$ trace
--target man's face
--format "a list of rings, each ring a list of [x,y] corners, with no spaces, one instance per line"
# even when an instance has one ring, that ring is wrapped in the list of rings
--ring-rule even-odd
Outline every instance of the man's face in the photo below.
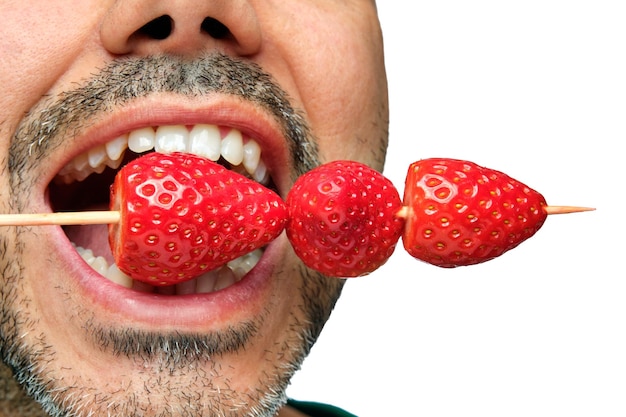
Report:
[[[226,145],[220,162],[266,184],[285,197],[295,178],[315,165],[332,159],[355,159],[381,170],[387,141],[387,101],[381,36],[373,1],[275,1],[271,0],[199,1],[2,1],[1,5],[0,64],[0,213],[107,209],[110,185],[119,165],[154,147],[169,146],[166,126],[210,131],[216,126],[222,140],[231,132],[242,134],[245,154],[253,155],[248,163],[233,167],[224,153],[243,151]],[[318,334],[341,291],[342,281],[321,276],[305,268],[293,253],[284,235],[253,256],[178,287],[153,288],[120,275],[113,266],[106,226],[55,227],[1,227],[0,232],[1,349],[5,361],[49,413],[107,416],[208,415],[241,416],[273,415],[284,400],[284,388]]]

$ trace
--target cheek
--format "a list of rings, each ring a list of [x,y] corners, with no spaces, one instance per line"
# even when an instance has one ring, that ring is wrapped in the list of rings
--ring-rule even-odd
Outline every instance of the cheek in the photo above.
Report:
[[[320,80],[328,80],[328,82],[314,87],[316,98],[313,102],[316,123],[321,127],[320,148],[326,160],[341,159],[359,160],[375,167],[382,158],[378,152],[381,148],[380,143],[387,143],[388,103],[384,66],[369,55],[352,56],[352,59],[342,61],[340,65],[331,69],[331,73],[318,75]]]
[[[54,2],[29,0],[20,2],[0,2],[0,14],[3,18],[3,23],[0,29],[0,53],[2,57],[0,61],[0,106],[4,109],[10,109],[10,112],[4,111],[3,118],[5,122],[12,116],[16,119],[11,121],[15,124],[32,105],[41,98],[72,64],[77,56],[85,50],[89,39],[97,27],[94,22],[103,2],[79,1],[64,1]]]
[[[318,22],[303,22],[300,31],[308,36],[295,49],[291,56],[291,68],[296,79],[298,91],[313,129],[320,142],[320,150],[324,159],[329,160],[342,158],[360,160],[375,165],[380,156],[371,154],[372,146],[379,150],[381,140],[386,141],[387,123],[387,88],[380,30],[375,20],[363,18],[359,20],[339,16],[317,19],[325,24],[322,31]]]

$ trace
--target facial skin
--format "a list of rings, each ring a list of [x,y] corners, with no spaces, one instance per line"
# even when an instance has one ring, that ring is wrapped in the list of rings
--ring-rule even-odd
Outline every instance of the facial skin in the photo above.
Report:
[[[105,205],[112,176],[93,174],[88,186],[99,198],[79,204],[76,195],[88,193],[80,185],[64,186],[52,185],[58,172],[77,156],[130,131],[149,126],[211,124],[238,129],[259,143],[275,188],[284,198],[296,177],[317,164],[334,159],[354,159],[382,170],[387,142],[388,108],[381,35],[374,1],[281,1],[265,0],[167,1],[131,0],[1,1],[0,68],[0,213],[85,209],[86,205]],[[207,294],[171,295],[168,290],[128,289],[104,279],[81,259],[69,239],[86,239],[93,250],[108,258],[106,227],[73,230],[54,226],[0,227],[0,349],[6,366],[1,366],[0,415],[107,416],[250,416],[299,415],[284,406],[286,385],[320,332],[340,292],[344,281],[321,276],[305,268],[293,253],[284,235],[267,247],[260,262],[240,282]],[[11,374],[25,386],[28,396],[14,383]]]

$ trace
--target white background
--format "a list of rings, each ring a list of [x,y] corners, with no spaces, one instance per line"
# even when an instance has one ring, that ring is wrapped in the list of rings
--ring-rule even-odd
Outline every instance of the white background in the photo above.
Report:
[[[502,1],[413,1],[387,0],[377,2],[385,36],[391,106],[390,145],[386,174],[402,192],[406,170],[415,159],[438,156],[466,159],[505,172],[541,192],[552,205],[594,205],[596,212],[549,217],[537,235],[506,255],[484,265],[444,270],[409,258],[400,244],[390,261],[371,276],[350,280],[330,322],[288,392],[292,397],[336,404],[361,417],[433,416],[626,416],[626,254],[624,146],[626,135],[626,12],[620,8],[624,1]]]

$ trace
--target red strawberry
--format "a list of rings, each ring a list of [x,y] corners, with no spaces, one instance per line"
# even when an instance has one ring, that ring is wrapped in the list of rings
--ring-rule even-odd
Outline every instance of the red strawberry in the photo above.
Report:
[[[308,267],[330,276],[347,277],[354,277],[363,275],[373,271],[386,262],[393,252],[402,232],[404,220],[396,216],[402,205],[398,191],[389,180],[376,171],[360,163],[352,161],[333,161],[309,171],[298,179],[286,199],[289,218],[286,229],[287,235],[296,253]]]
[[[111,189],[111,209],[120,211],[120,222],[110,225],[110,243],[117,266],[132,278],[155,285],[171,285],[193,278],[267,244],[281,233],[286,222],[286,210],[283,202],[277,194],[259,184],[206,159],[186,154],[167,154],[151,153],[132,161],[119,172]]]
[[[426,159],[414,163],[409,167],[404,195],[406,210],[406,226],[403,236],[404,247],[414,257],[441,267],[454,267],[480,263],[494,258],[515,247],[539,231],[547,216],[545,200],[541,194],[503,173],[482,167],[470,162],[451,159]]]

